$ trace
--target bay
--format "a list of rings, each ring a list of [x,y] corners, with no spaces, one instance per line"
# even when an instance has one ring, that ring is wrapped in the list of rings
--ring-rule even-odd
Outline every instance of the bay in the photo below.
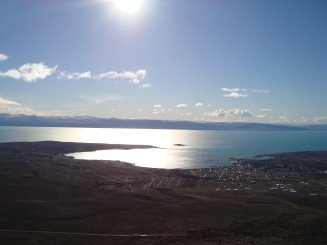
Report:
[[[119,150],[111,150],[90,152],[74,153],[69,155],[79,159],[110,160],[119,160],[133,163],[139,166],[162,168],[193,168],[228,165],[230,157],[252,157],[259,154],[269,154],[285,152],[327,150],[327,131],[217,131],[195,130],[175,130],[153,129],[129,129],[95,128],[74,128],[52,127],[20,127],[0,126],[0,142],[35,141],[53,140],[54,141],[98,143],[152,145],[160,148],[147,149]]]

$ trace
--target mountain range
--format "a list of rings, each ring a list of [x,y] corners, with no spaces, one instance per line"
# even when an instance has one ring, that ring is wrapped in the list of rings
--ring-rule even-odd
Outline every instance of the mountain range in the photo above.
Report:
[[[258,123],[236,122],[203,122],[183,121],[163,120],[141,119],[131,119],[101,118],[86,116],[71,117],[65,116],[39,116],[33,115],[11,114],[0,114],[0,126],[25,126],[60,127],[83,127],[106,128],[131,128],[154,129],[174,129],[197,130],[246,130],[269,131],[294,130],[327,130],[327,125],[294,125],[276,124]]]

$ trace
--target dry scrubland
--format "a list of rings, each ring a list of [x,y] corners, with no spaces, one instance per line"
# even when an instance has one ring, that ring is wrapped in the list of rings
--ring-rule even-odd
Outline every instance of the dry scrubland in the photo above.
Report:
[[[89,144],[54,142],[36,142],[32,143],[0,143],[0,198],[0,244],[327,244],[327,152],[309,152],[275,155],[275,158],[261,161],[249,160],[236,161],[234,166],[217,168],[185,170],[176,169],[172,170],[143,168],[120,162],[75,160],[64,156],[64,152],[91,151],[98,149],[129,149],[148,146]],[[135,234],[151,234],[154,236],[111,236],[94,234],[128,235]],[[46,233],[50,231],[67,233]],[[23,231],[40,231],[35,233]]]

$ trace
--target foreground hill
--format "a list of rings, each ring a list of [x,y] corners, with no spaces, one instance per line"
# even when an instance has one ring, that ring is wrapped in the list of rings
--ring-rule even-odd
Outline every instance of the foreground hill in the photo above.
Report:
[[[139,146],[131,146],[53,142],[14,143],[0,143],[0,238],[1,244],[197,244],[327,244],[327,238],[327,152],[306,152],[275,155],[271,158],[259,162],[254,160],[241,160],[235,165],[227,167],[200,169],[158,169],[137,167],[127,163],[116,161],[94,161],[76,160],[66,157],[62,153],[81,150],[107,149],[116,148],[131,149]]]

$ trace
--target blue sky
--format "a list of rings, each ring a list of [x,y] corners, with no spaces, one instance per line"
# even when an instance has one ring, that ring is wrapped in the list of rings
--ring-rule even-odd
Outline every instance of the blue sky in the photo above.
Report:
[[[91,116],[110,118],[142,118],[202,121],[228,121],[311,123],[327,123],[327,20],[327,2],[315,0],[245,0],[141,0],[141,7],[131,14],[117,8],[117,0],[12,0],[0,2],[0,113],[14,113],[44,115]]]

